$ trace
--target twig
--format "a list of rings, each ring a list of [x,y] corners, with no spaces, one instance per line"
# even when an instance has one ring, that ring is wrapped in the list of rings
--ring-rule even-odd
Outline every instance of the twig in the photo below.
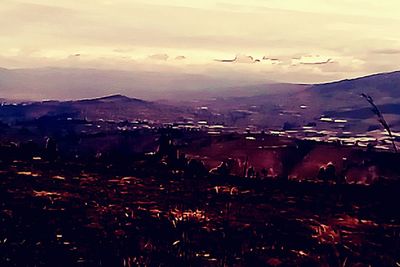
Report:
[[[361,96],[365,98],[370,104],[372,106],[372,110],[376,115],[378,119],[378,121],[384,128],[388,133],[391,139],[393,148],[396,153],[398,152],[390,127],[384,118],[383,114],[381,112],[374,102],[374,101],[372,97],[364,93],[362,93]]]

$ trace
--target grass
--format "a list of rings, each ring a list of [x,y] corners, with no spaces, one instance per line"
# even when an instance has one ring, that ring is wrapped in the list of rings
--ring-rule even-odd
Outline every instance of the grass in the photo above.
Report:
[[[389,125],[386,121],[382,113],[374,102],[373,98],[370,96],[364,93],[362,93],[361,96],[364,97],[367,101],[372,106],[372,110],[377,117],[378,121],[388,133],[391,139],[394,152],[398,152],[396,145],[394,141],[394,137],[393,137],[391,129]]]

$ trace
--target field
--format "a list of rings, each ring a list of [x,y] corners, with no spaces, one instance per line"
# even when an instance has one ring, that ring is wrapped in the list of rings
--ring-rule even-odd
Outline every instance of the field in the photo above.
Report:
[[[315,181],[299,181],[278,180],[274,178],[261,180],[228,176],[208,175],[196,178],[188,177],[181,173],[157,175],[141,172],[137,168],[108,166],[78,162],[53,162],[38,159],[26,161],[16,161],[1,165],[0,186],[0,266],[240,266],[395,266],[400,264],[400,211],[398,207],[400,186],[396,181],[388,185],[383,182],[368,186],[359,184],[338,184]]]

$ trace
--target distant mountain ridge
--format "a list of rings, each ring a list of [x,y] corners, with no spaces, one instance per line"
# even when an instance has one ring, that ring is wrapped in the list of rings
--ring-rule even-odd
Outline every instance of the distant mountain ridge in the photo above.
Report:
[[[387,97],[388,96],[400,97],[400,71],[396,71],[392,72],[375,74],[353,79],[349,79],[333,82],[314,85],[309,89],[323,94],[324,93],[331,94],[340,92],[347,91],[370,93],[378,93],[381,91],[385,93]]]
[[[7,104],[0,107],[0,120],[8,122],[14,122],[38,119],[45,116],[47,117],[58,116],[68,113],[70,117],[77,119],[82,119],[97,120],[101,119],[110,120],[126,120],[145,119],[163,122],[170,122],[179,117],[186,112],[187,108],[183,109],[176,107],[160,103],[145,101],[140,99],[127,97],[121,94],[117,94],[100,97],[80,100],[60,101],[55,100],[31,102],[23,102],[19,104]]]
[[[315,122],[321,123],[321,127],[326,127],[326,123],[320,121],[320,117],[331,117],[335,119],[349,120],[342,130],[349,131],[363,131],[376,124],[375,116],[370,110],[370,106],[359,94],[364,93],[371,95],[386,117],[389,123],[400,130],[400,71],[377,74],[363,77],[315,85],[299,84],[264,84],[249,86],[238,85],[230,86],[216,90],[207,89],[165,91],[165,97],[170,101],[150,101],[127,96],[124,90],[120,90],[118,94],[109,94],[101,90],[96,90],[94,85],[91,95],[78,100],[26,102],[20,105],[7,105],[0,108],[0,119],[14,118],[18,120],[65,113],[72,113],[81,118],[100,119],[147,119],[165,122],[172,122],[195,119],[208,121],[213,124],[221,124],[245,127],[252,125],[261,128],[281,128],[284,124],[299,127]],[[62,73],[60,83],[65,82],[62,86],[66,88],[72,84],[75,90],[83,84],[65,81],[70,78],[69,73],[66,77],[63,69],[50,69],[51,75],[54,71]],[[110,76],[116,79],[129,76],[130,82],[134,81],[136,77],[130,77],[131,73],[126,72],[122,74],[117,72]],[[101,72],[94,70],[83,70],[85,81],[90,84],[90,79],[86,81],[87,74],[92,73],[96,79]],[[5,83],[3,79],[10,71],[0,71],[0,89]],[[42,70],[44,77],[48,77],[47,70]],[[105,95],[98,97],[92,97],[94,92],[98,95]],[[79,75],[79,71],[73,70],[74,75]],[[140,91],[130,91],[131,95]],[[26,76],[17,76],[22,79]]]
[[[120,94],[112,94],[114,95],[109,95],[100,97],[77,100],[77,102],[131,102],[142,103],[142,104],[146,103],[150,103],[150,102],[142,100],[143,99],[133,98]]]
[[[229,97],[216,101],[200,102],[214,109],[218,112],[226,112],[237,109],[250,111],[250,115],[239,121],[242,125],[257,125],[274,128],[280,128],[286,122],[294,127],[301,127],[313,123],[320,124],[320,128],[325,128],[337,127],[320,121],[320,117],[330,117],[348,121],[344,127],[343,131],[353,131],[362,132],[377,124],[375,114],[370,110],[370,106],[360,94],[365,93],[374,97],[375,102],[387,118],[388,122],[396,129],[400,130],[400,71],[377,74],[358,78],[313,85],[298,85],[290,90],[277,91],[273,94],[268,93],[239,97]]]
[[[212,96],[216,88],[224,88],[242,86],[250,84],[246,75],[227,75],[223,77],[219,75],[194,74],[182,72],[151,71],[135,70],[130,71],[118,70],[91,69],[69,68],[38,68],[36,69],[0,69],[0,90],[3,94],[2,97],[10,99],[21,100],[39,100],[46,99],[75,100],[91,98],[97,95],[111,95],[117,92],[124,95],[146,100],[174,99],[178,96],[182,99],[188,99]]]

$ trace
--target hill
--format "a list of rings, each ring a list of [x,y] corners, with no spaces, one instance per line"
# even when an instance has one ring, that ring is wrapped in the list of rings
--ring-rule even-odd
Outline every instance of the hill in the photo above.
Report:
[[[287,85],[281,90],[267,90],[263,93],[260,89],[256,95],[233,97],[219,97],[216,101],[202,101],[201,104],[220,112],[228,112],[237,110],[246,111],[247,115],[235,122],[243,126],[250,125],[272,128],[280,128],[286,123],[296,127],[317,123],[320,128],[336,128],[337,124],[329,125],[325,122],[320,121],[321,117],[328,117],[333,120],[348,121],[342,130],[348,131],[365,132],[369,127],[377,125],[374,113],[370,110],[370,106],[361,96],[361,92],[371,95],[386,117],[389,123],[396,129],[400,130],[400,71],[388,73],[376,74],[364,77],[322,84],[310,85]]]
[[[364,93],[371,95],[384,114],[387,120],[395,130],[400,130],[400,71],[395,72],[376,74],[359,78],[314,85],[271,83],[248,86],[238,84],[234,86],[227,85],[218,89],[210,89],[206,83],[197,82],[196,86],[203,86],[203,89],[184,89],[184,84],[178,82],[175,89],[166,89],[162,92],[138,90],[123,89],[118,93],[96,98],[84,97],[78,100],[29,102],[1,107],[0,119],[4,121],[29,119],[63,114],[80,118],[128,120],[133,119],[146,119],[164,122],[175,122],[190,119],[207,121],[211,124],[220,124],[245,128],[250,125],[262,129],[299,128],[309,125],[315,125],[319,129],[337,130],[338,126],[343,131],[364,132],[378,125],[369,105],[360,95]],[[94,91],[102,94],[110,83],[121,84],[139,84],[150,77],[160,82],[166,77],[156,77],[148,73],[144,77],[136,76],[129,72],[88,70],[58,69],[24,70],[15,71],[1,69],[0,74],[2,78],[12,76],[21,81],[21,86],[32,82],[29,88],[49,82],[43,90],[61,90],[65,95],[71,94],[86,84],[89,90],[81,94],[93,96]],[[150,98],[156,96],[167,101],[148,101],[138,98],[132,98],[123,93],[127,91],[131,94],[142,94]],[[7,87],[7,78],[1,80],[0,87]],[[193,81],[188,78],[185,83]],[[38,92],[26,90],[33,94]],[[341,126],[334,121],[342,122]],[[42,82],[37,81],[41,76]],[[175,79],[170,77],[169,82]],[[101,84],[100,89],[95,88]]]
[[[132,98],[118,94],[98,98],[70,101],[55,101],[25,102],[17,104],[7,104],[0,107],[0,120],[10,122],[22,121],[38,119],[42,117],[68,117],[76,119],[82,119],[97,120],[101,119],[108,120],[130,120],[141,119],[156,120],[162,122],[170,122],[180,117],[184,112],[184,110],[169,105]]]

